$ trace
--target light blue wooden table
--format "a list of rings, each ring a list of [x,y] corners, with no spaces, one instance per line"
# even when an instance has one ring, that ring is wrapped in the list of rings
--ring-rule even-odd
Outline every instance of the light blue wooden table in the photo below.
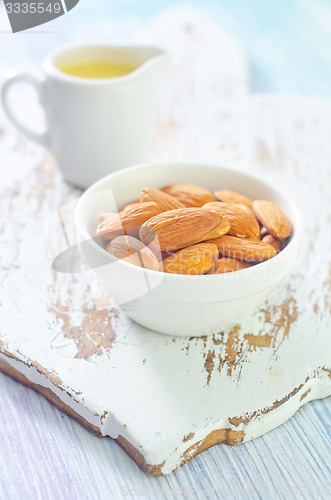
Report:
[[[5,375],[0,375],[1,400],[0,499],[61,499],[140,498],[252,498],[331,498],[330,466],[331,412],[330,398],[310,403],[302,409],[287,423],[264,436],[246,444],[234,447],[220,445],[212,448],[168,476],[155,478],[146,476],[118,445],[110,439],[95,437],[53,406],[37,393],[17,383]]]
[[[331,398],[310,403],[285,424],[264,436],[246,444],[235,447],[219,445],[207,451],[168,476],[157,478],[146,476],[114,441],[96,438],[38,394],[0,373],[0,499],[46,499],[153,498],[331,498]],[[191,3],[209,12],[238,37],[245,47],[250,64],[253,90],[305,92],[320,95],[330,95],[331,87],[329,21],[331,17],[331,4],[326,1],[307,0],[304,4],[294,0],[282,0],[267,7],[265,1],[257,0],[248,3],[243,0],[235,0],[230,7],[226,1],[206,0]],[[3,9],[0,14],[0,79],[9,68],[18,66],[38,67],[43,56],[61,41],[79,38],[91,39],[93,33],[99,33],[99,38],[118,42],[131,41],[127,33],[107,31],[106,18],[117,19],[132,18],[132,37],[135,31],[135,19],[146,19],[158,14],[166,6],[177,3],[172,0],[140,3],[128,0],[121,4],[99,1],[86,3],[82,1],[75,11],[32,33],[13,35],[6,33],[7,27]]]

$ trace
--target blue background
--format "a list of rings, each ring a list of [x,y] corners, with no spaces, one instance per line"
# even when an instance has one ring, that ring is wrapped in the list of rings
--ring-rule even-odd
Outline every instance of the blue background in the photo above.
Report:
[[[98,27],[100,23],[118,23],[118,33],[106,29],[107,40],[114,43],[131,43],[134,32],[120,33],[122,21],[132,21],[132,27],[135,20],[149,21],[152,17],[176,5],[189,5],[197,8],[210,15],[226,29],[236,36],[241,43],[248,58],[251,82],[251,90],[257,92],[293,92],[321,96],[331,96],[331,0],[194,0],[183,2],[176,0],[80,0],[76,7],[65,15],[40,27],[43,32],[28,30],[14,35],[9,31],[1,31],[4,22],[0,23],[0,58],[1,68],[0,81],[7,70],[15,69],[25,63],[27,68],[39,67],[45,55],[59,44],[68,41],[79,41],[82,34],[99,35]],[[0,22],[6,16],[2,0],[0,0]]]
[[[218,19],[222,26],[237,36],[244,48],[248,57],[251,73],[252,91],[266,91],[297,92],[325,96],[331,95],[331,0],[195,0],[183,3],[197,7],[212,15],[214,19]],[[91,24],[101,18],[109,18],[113,20],[134,17],[148,19],[168,8],[182,3],[174,0],[80,0],[79,4],[68,16],[67,22],[75,23],[74,17],[88,19]]]

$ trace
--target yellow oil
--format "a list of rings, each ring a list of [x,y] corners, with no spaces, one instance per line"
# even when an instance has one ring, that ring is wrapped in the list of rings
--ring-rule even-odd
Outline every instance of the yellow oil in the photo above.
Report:
[[[58,65],[58,68],[63,72],[69,75],[77,77],[88,78],[102,79],[103,78],[113,78],[120,77],[126,75],[130,73],[136,69],[136,67],[120,62],[99,61],[74,62],[69,62]]]

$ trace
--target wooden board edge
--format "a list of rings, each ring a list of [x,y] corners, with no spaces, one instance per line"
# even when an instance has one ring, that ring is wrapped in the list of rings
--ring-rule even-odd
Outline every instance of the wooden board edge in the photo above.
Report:
[[[41,394],[61,411],[74,419],[87,430],[98,437],[107,437],[113,439],[108,436],[104,436],[101,431],[100,428],[92,424],[61,400],[57,395],[53,393],[51,389],[30,381],[28,378],[2,358],[0,358],[0,371],[17,381],[34,390]],[[162,475],[161,469],[163,464],[156,466],[147,463],[142,453],[127,440],[123,436],[119,435],[118,438],[114,439],[122,448],[135,462],[144,472],[155,476]]]

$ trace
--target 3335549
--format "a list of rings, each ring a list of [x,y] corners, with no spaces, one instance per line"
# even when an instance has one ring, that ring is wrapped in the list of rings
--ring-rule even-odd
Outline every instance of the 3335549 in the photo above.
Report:
[[[60,2],[52,3],[54,2],[22,2],[24,3],[18,2],[6,2],[5,4],[6,10],[8,14],[41,14],[46,13],[53,14],[58,14],[62,11],[62,6]]]

